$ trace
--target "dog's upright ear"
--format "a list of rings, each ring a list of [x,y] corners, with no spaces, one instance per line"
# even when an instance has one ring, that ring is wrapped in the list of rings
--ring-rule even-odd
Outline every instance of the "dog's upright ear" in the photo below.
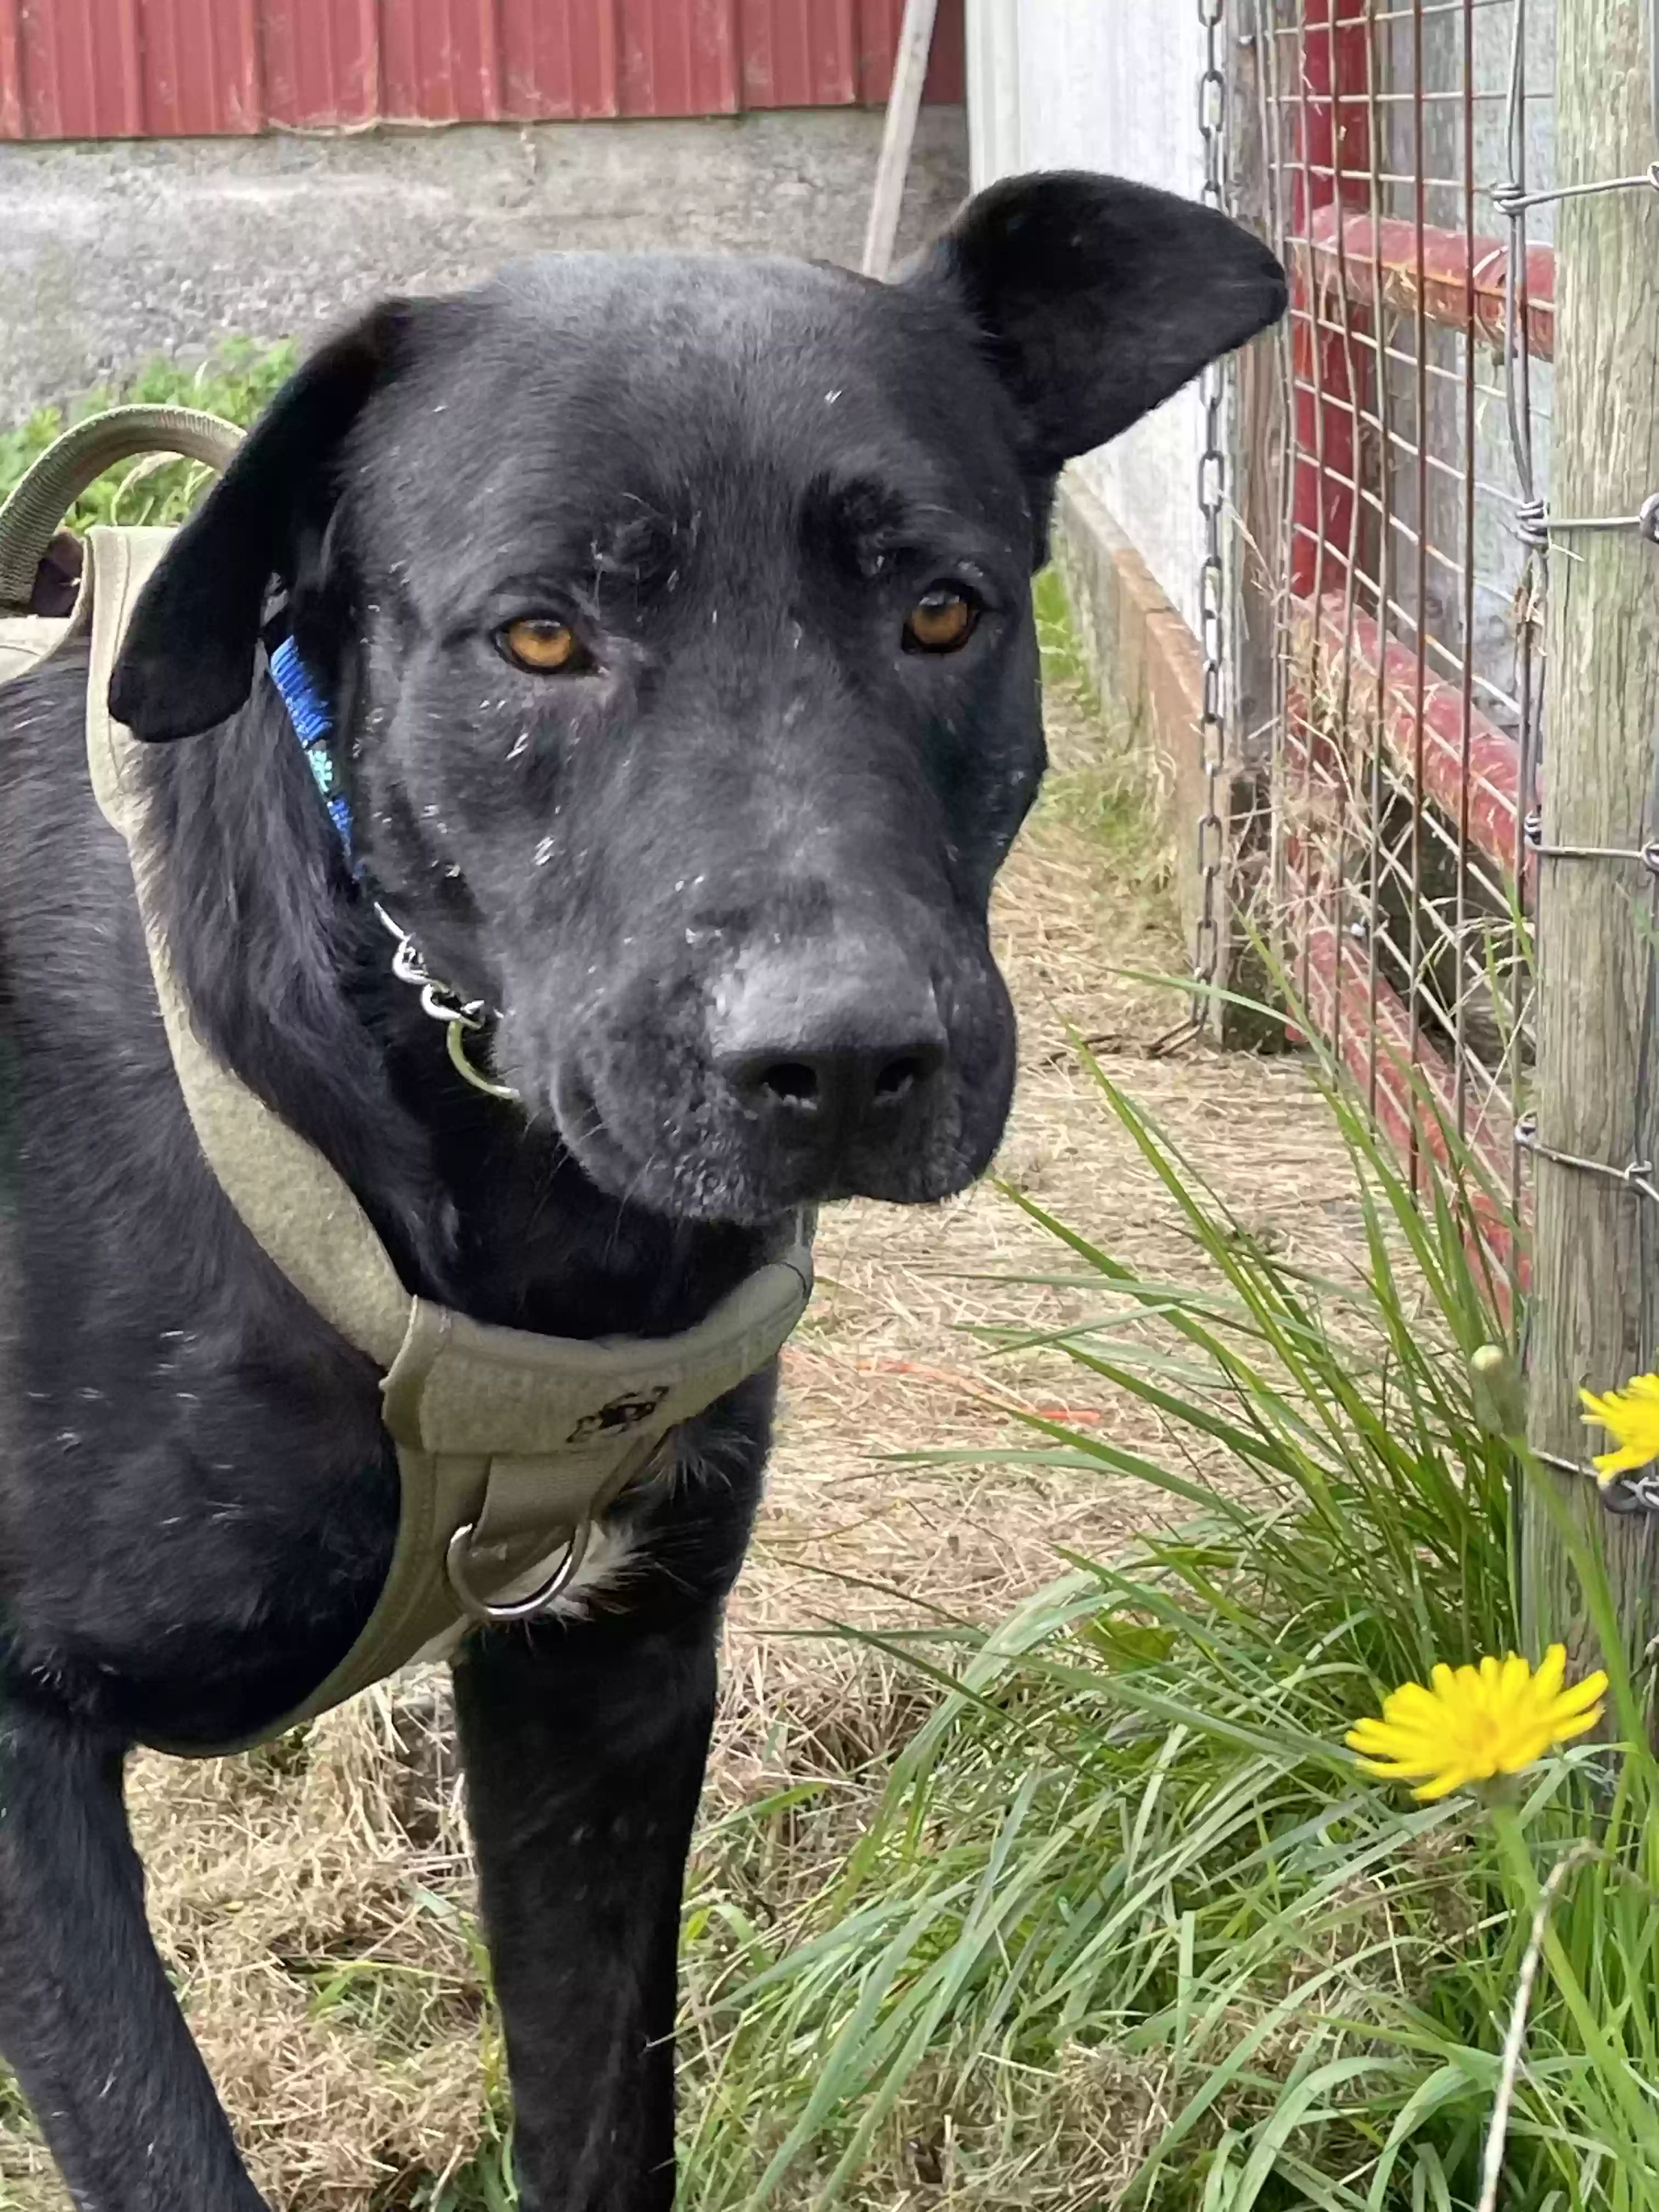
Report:
[[[1219,211],[1150,187],[1089,172],[1048,172],[1006,179],[975,197],[933,248],[901,281],[912,288],[952,300],[971,319],[1018,411],[1028,464],[1036,476],[1054,476],[1066,459],[1110,440],[1195,376],[1204,366],[1279,319],[1288,300],[1283,269],[1271,251]]]
[[[280,390],[202,505],[181,529],[138,597],[113,673],[109,696],[112,713],[143,739],[173,739],[200,733],[222,722],[248,697],[268,587],[274,576],[289,577],[303,530],[322,523],[333,497],[333,473],[338,447],[395,358],[416,302],[385,301],[321,347]]]

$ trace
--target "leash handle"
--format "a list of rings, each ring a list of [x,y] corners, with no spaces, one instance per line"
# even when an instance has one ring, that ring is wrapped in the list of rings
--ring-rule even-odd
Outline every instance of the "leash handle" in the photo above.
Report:
[[[0,509],[0,614],[28,612],[40,563],[75,503],[106,469],[124,460],[158,453],[198,461],[219,472],[227,466],[243,435],[234,426],[204,411],[167,405],[136,404],[112,409],[73,425],[38,457]]]

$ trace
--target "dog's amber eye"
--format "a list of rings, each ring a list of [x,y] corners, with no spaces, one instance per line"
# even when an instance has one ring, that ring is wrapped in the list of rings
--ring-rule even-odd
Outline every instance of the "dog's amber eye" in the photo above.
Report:
[[[932,653],[946,653],[956,650],[967,641],[977,622],[979,609],[976,602],[954,586],[939,585],[926,592],[912,608],[904,625],[904,641],[908,649]]]
[[[497,644],[507,657],[521,668],[532,672],[556,672],[580,667],[586,659],[579,641],[569,625],[552,617],[525,617],[513,621],[497,633]]]

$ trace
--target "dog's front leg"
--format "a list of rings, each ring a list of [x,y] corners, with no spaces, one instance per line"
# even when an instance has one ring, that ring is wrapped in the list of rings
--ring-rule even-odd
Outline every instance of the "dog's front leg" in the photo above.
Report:
[[[662,2212],[673,2200],[673,2041],[678,1935],[684,1871],[714,1715],[718,1608],[689,1603],[683,1611],[486,1634],[467,1649],[456,1669],[458,1707],[495,1983],[504,2020],[516,2108],[515,2159],[525,2212]]]
[[[180,2015],[145,1921],[143,1871],[130,1839],[121,1795],[122,1747],[38,1705],[8,1699],[0,1707],[0,2051],[18,2077],[81,2212],[258,2212],[264,2203],[246,2174],[206,2070]]]

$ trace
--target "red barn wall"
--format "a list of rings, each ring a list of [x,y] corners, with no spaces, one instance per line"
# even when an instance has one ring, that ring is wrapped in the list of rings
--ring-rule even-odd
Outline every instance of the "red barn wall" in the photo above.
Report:
[[[37,141],[258,134],[269,129],[349,130],[384,123],[435,124],[709,115],[759,109],[882,104],[887,93],[903,0],[0,0],[0,139]],[[947,102],[963,98],[962,0],[941,0],[927,96]]]

